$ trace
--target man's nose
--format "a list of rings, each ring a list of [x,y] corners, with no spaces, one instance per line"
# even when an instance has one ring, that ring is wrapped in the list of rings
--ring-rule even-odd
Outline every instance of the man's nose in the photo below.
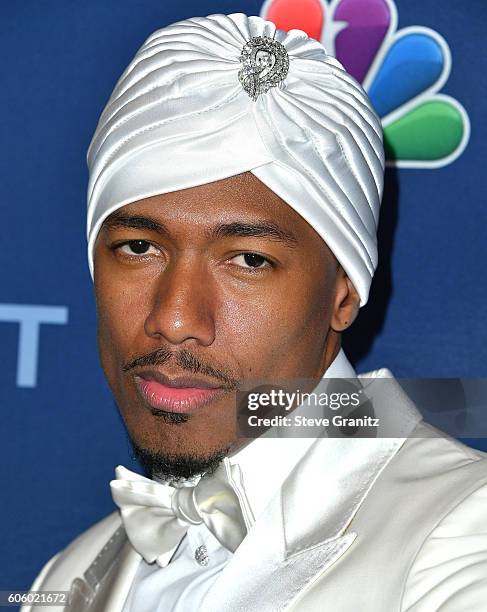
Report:
[[[147,336],[163,338],[170,344],[178,345],[191,340],[206,347],[212,344],[215,338],[214,309],[215,299],[211,275],[199,256],[195,254],[187,258],[182,258],[169,264],[154,283],[152,291],[150,312],[145,321],[145,329]]]

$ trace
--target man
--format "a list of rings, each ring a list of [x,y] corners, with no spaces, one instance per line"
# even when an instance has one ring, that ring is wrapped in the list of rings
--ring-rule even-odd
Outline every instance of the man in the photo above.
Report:
[[[390,436],[272,437],[272,428],[253,441],[237,427],[241,408],[236,395],[254,381],[311,380],[316,388],[332,379],[353,379],[356,375],[340,347],[340,337],[365,303],[377,261],[376,234],[384,168],[381,126],[362,88],[321,45],[301,31],[280,32],[270,21],[237,13],[184,20],[159,30],[148,38],[118,82],[101,117],[89,150],[88,236],[90,268],[95,278],[100,360],[147,478],[120,467],[110,489],[119,509],[79,537],[45,566],[32,589],[70,591],[70,610],[148,611],[302,611],[451,612],[484,610],[487,592],[487,455],[467,447],[427,425],[387,369],[359,378],[375,415],[394,424]],[[292,411],[293,416],[307,414],[304,402]]]

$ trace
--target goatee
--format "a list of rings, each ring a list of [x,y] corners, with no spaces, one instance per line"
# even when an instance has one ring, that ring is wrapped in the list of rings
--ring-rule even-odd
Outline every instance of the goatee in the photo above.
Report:
[[[218,467],[229,452],[231,447],[221,449],[205,456],[186,454],[188,455],[173,455],[162,452],[145,449],[131,440],[131,444],[133,451],[133,457],[138,461],[147,477],[155,480],[166,481],[178,481],[192,478],[205,473],[213,473]]]

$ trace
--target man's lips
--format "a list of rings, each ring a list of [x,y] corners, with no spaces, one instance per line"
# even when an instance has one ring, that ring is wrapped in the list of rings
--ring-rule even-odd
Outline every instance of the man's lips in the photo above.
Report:
[[[222,386],[197,377],[183,377],[171,378],[155,370],[145,370],[136,374],[134,378],[137,389],[147,404],[156,409],[173,412],[188,413],[203,407],[221,395],[225,390]]]

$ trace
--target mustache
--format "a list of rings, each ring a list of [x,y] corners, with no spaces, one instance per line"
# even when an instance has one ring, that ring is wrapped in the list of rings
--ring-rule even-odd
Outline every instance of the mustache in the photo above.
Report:
[[[200,373],[213,378],[222,383],[229,390],[235,390],[239,388],[239,381],[227,373],[220,369],[202,361],[194,355],[185,349],[175,352],[164,348],[160,348],[150,353],[136,357],[123,365],[122,370],[127,373],[133,369],[150,366],[163,366],[173,358],[176,364],[183,370],[196,374]]]

